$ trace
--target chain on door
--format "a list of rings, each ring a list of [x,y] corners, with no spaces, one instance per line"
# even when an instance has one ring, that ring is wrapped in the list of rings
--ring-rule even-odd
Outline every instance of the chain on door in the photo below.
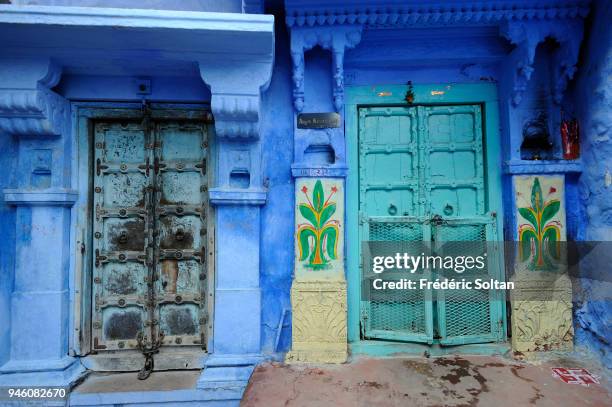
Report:
[[[142,122],[99,121],[94,123],[93,214],[93,305],[92,331],[94,351],[140,349],[148,358],[161,346],[206,346],[207,309],[206,305],[207,269],[206,265],[208,204],[207,197],[207,134],[205,124],[199,122],[151,120],[146,116]]]
[[[468,248],[472,251],[479,243],[487,256],[487,266],[481,273],[464,273],[461,277],[468,279],[493,277],[500,279],[504,277],[499,254],[490,242],[498,241],[494,211],[487,207],[481,106],[477,105],[458,105],[454,106],[364,107],[359,109],[359,185],[360,235],[362,241],[402,242],[403,251],[418,255],[425,244],[435,250],[443,249],[461,255]],[[496,293],[475,290],[458,298],[440,291],[433,293],[427,290],[397,290],[393,295],[376,293],[368,283],[361,288],[370,290],[362,299],[361,321],[363,338],[399,340],[432,343],[436,341],[445,345],[494,341],[501,338],[502,306]],[[396,277],[414,279],[444,277],[437,270],[419,270],[414,274],[403,274]],[[375,278],[366,268],[362,267],[363,278]]]

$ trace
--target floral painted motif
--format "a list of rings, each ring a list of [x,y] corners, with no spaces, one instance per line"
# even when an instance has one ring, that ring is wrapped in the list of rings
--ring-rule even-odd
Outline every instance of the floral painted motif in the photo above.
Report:
[[[518,207],[518,214],[528,222],[519,225],[519,248],[521,261],[529,261],[529,270],[552,270],[559,259],[560,253],[559,241],[561,240],[562,223],[554,219],[559,211],[561,203],[559,199],[551,199],[545,200],[539,180],[536,176],[531,191],[531,207]],[[547,192],[547,197],[555,194],[558,190],[551,186]]]
[[[302,186],[301,191],[306,196],[306,203],[299,204],[299,210],[301,214],[308,222],[299,224],[297,228],[297,240],[299,251],[299,261],[306,261],[305,267],[315,270],[325,269],[330,267],[330,260],[338,258],[338,243],[340,234],[339,225],[339,221],[331,219],[336,210],[336,202],[331,200],[338,190],[334,184],[330,189],[328,197],[325,199],[325,193],[321,181],[317,180],[314,186],[311,197],[307,194],[309,193],[307,186]]]

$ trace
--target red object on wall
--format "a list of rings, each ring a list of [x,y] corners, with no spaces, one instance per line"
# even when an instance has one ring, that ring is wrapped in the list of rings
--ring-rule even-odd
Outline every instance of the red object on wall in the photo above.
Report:
[[[580,154],[579,135],[579,127],[578,122],[575,118],[571,120],[561,120],[561,133],[563,153],[563,158],[567,160],[572,160],[578,158]]]

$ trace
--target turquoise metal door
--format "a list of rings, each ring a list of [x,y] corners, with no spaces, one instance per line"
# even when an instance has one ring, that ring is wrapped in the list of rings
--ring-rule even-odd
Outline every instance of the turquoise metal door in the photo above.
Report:
[[[207,157],[207,136],[205,124],[195,122],[163,121],[145,122],[102,121],[94,123],[93,226],[94,243],[92,333],[94,351],[139,348],[139,336],[146,342],[158,342],[164,346],[205,345],[207,267],[205,262],[207,250],[206,238],[208,213],[206,161]]]
[[[365,107],[359,108],[359,233],[362,241],[389,241],[402,242],[402,251],[412,253],[422,244],[430,244],[433,252],[465,254],[465,250],[479,250],[487,255],[487,267],[479,272],[453,276],[468,280],[493,278],[502,279],[503,273],[498,251],[495,212],[487,207],[486,196],[487,180],[485,172],[481,105],[454,105],[450,106]],[[503,315],[501,302],[494,291],[478,291],[462,292],[459,298],[440,290],[434,294],[426,290],[397,290],[392,296],[381,296],[371,292],[362,297],[361,325],[363,338],[397,340],[431,343],[436,342],[445,345],[495,341],[502,338]],[[397,274],[397,278],[445,278],[440,270],[419,270],[414,274]],[[364,279],[374,278],[367,269],[361,267]],[[364,289],[371,285],[363,284]]]

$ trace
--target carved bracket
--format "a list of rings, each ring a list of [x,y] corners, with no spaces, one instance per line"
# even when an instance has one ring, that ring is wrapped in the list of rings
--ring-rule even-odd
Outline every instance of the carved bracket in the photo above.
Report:
[[[303,111],[304,103],[304,53],[317,45],[332,52],[333,97],[335,110],[340,111],[344,102],[344,54],[347,49],[353,48],[361,41],[362,25],[341,25],[330,27],[295,27],[291,29],[291,53],[293,64],[293,97],[295,109],[299,112]]]
[[[260,95],[213,94],[211,106],[215,121],[216,137],[231,139],[259,139],[258,117]]]
[[[211,100],[211,109],[214,117],[216,136],[217,171],[215,181],[215,187],[210,190],[210,201],[215,205],[263,205],[266,201],[266,192],[262,172],[259,120],[260,97],[261,91],[267,87],[271,78],[273,55],[269,55],[268,61],[255,61],[229,60],[222,65],[216,61],[200,60],[200,70],[202,78],[210,87],[212,95]]]
[[[26,78],[24,87],[15,88],[9,87],[15,85],[9,84],[0,87],[0,131],[11,135],[35,137],[40,136],[60,136],[64,130],[64,126],[69,122],[70,107],[66,99],[50,90],[54,86],[58,83],[61,75],[61,69],[56,65],[43,61],[40,65],[46,65],[42,70],[47,71],[42,78]]]
[[[553,98],[556,104],[560,104],[568,82],[573,76],[576,70],[576,66],[580,44],[583,36],[583,20],[569,20],[567,21],[521,22],[517,21],[507,22],[500,26],[500,33],[517,47],[512,54],[515,67],[512,92],[512,102],[515,107],[519,105],[534,70],[534,63],[537,46],[548,38],[556,40],[559,44],[552,61],[554,65],[553,86]]]

